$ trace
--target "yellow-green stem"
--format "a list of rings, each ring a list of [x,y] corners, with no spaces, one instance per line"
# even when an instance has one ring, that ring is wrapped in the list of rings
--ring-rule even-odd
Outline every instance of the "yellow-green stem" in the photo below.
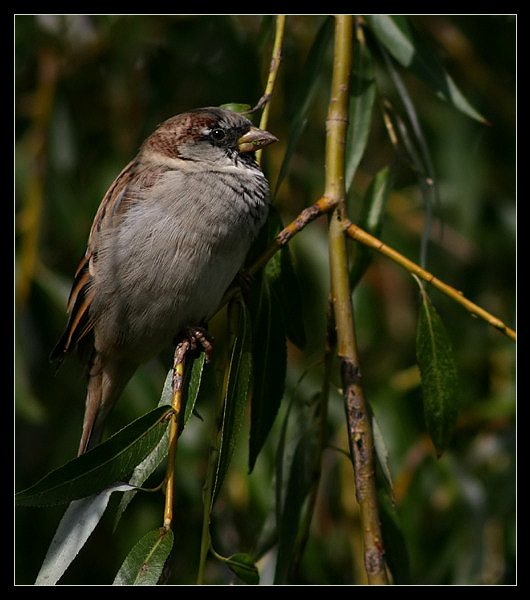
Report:
[[[267,100],[264,106],[260,122],[260,128],[266,130],[270,106],[269,100],[272,95],[274,88],[277,74],[280,66],[285,24],[285,15],[278,15],[276,18],[276,23],[275,38],[272,52],[268,78],[264,95],[264,98]],[[256,153],[256,159],[258,163],[260,163],[262,150],[258,150]]]
[[[173,518],[174,486],[175,466],[177,447],[179,419],[182,404],[183,382],[184,376],[185,358],[188,347],[187,341],[177,345],[174,358],[172,389],[172,406],[174,413],[171,418],[170,426],[168,450],[168,456],[166,468],[165,487],[164,528],[167,529],[171,528]]]
[[[344,204],[345,198],[344,165],[348,107],[349,80],[352,56],[352,16],[336,16],[334,65],[331,94],[327,122],[326,167],[326,185],[325,196],[337,202],[330,220],[329,235],[330,269],[332,302],[337,334],[337,348],[341,365],[341,375],[351,457],[353,462],[356,487],[356,496],[359,504],[363,536],[364,562],[369,584],[386,584],[387,579],[379,517],[374,474],[373,443],[369,413],[362,389],[351,294],[344,222],[346,218]]]
[[[412,274],[417,276],[429,283],[464,307],[471,314],[484,320],[489,324],[503,333],[516,342],[516,332],[499,319],[468,299],[459,291],[438,279],[432,274],[357,226],[345,220],[343,224],[349,237],[371,248],[393,260],[396,263],[402,266]]]

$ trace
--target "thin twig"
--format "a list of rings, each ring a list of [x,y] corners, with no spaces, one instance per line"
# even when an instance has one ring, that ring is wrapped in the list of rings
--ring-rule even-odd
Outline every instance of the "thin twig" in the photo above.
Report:
[[[391,259],[395,262],[403,267],[411,273],[419,277],[429,283],[460,304],[474,316],[482,318],[486,322],[506,335],[515,342],[516,340],[516,332],[503,323],[502,321],[468,299],[459,291],[443,282],[421,267],[381,241],[345,219],[343,223],[347,235],[351,238],[366,245]]]
[[[299,232],[316,219],[334,209],[336,205],[336,201],[323,195],[317,202],[302,211],[292,222],[283,229],[273,241],[269,247],[248,269],[249,274],[254,274],[262,268],[279,249],[288,243],[293,236]]]
[[[276,25],[275,36],[268,76],[265,92],[259,104],[264,103],[264,108],[261,116],[260,125],[260,129],[266,129],[267,125],[270,106],[268,101],[272,96],[278,71],[281,61],[281,57],[285,25],[285,15],[278,15],[276,19]],[[256,151],[256,160],[260,164],[262,150]]]
[[[368,233],[347,219],[344,219],[341,224],[350,238],[369,247],[397,263],[412,273],[431,284],[440,291],[460,304],[474,316],[479,317],[514,341],[516,341],[516,332],[505,324],[498,318],[465,297],[462,293],[439,279],[377,238]],[[308,225],[319,217],[332,211],[337,203],[331,198],[323,196],[316,203],[305,209],[288,225],[281,231],[269,247],[252,265],[249,270],[249,274],[254,274],[268,262],[272,256]]]

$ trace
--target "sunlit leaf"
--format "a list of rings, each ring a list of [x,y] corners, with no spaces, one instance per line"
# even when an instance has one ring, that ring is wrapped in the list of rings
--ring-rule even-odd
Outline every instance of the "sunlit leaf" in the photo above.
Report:
[[[69,506],[61,520],[46,555],[36,580],[35,585],[54,585],[64,573],[86,542],[101,519],[105,511],[112,493],[116,491],[125,491],[129,489],[130,485],[118,484],[107,489],[95,495],[73,501]]]
[[[376,94],[376,86],[373,62],[370,50],[364,42],[362,35],[353,54],[353,66],[350,87],[350,95],[348,111],[348,124],[346,146],[345,182],[346,190],[350,189],[354,177],[365,150],[372,124],[371,118]]]
[[[370,184],[364,196],[362,210],[359,221],[359,226],[372,235],[379,237],[382,229],[386,208],[388,198],[392,188],[393,179],[391,170],[387,167],[378,172]],[[353,290],[368,268],[373,258],[373,250],[362,244],[356,244],[351,270],[351,284]]]
[[[186,369],[185,381],[184,385],[185,391],[185,406],[181,422],[179,428],[179,434],[181,434],[190,417],[192,416],[198,398],[206,357],[204,351],[200,356],[194,359],[191,367]]]
[[[168,448],[169,428],[166,428],[165,432],[158,443],[145,459],[135,467],[129,479],[129,483],[135,488],[124,493],[121,498],[116,514],[114,525],[115,529],[119,522],[124,511],[137,493],[137,487],[141,487],[147,479],[167,456]],[[166,377],[158,406],[170,406],[172,399],[172,385],[173,371],[171,368]]]
[[[65,503],[97,493],[129,475],[132,471],[155,447],[164,433],[172,410],[166,406],[160,406],[134,421],[100,445],[51,472],[31,487],[16,494],[16,504],[30,506],[42,506]]]
[[[367,22],[379,41],[402,66],[410,70],[433,90],[436,95],[449,102],[459,110],[472,118],[481,122],[485,122],[485,118],[474,109],[432,53],[428,47],[420,38],[414,30],[409,19],[402,15],[363,15]]]
[[[393,488],[392,476],[390,466],[390,455],[383,433],[375,416],[373,416],[371,421],[372,425],[374,444],[374,448],[381,470],[390,490]]]
[[[185,376],[183,402],[183,410],[180,415],[178,436],[182,434],[185,426],[193,412],[200,386],[205,359],[205,354],[201,353],[199,357],[193,360],[191,366],[187,362]],[[136,487],[140,487],[162,462],[167,457],[168,447],[169,427],[165,432],[157,445],[143,461],[136,466],[129,480],[130,484]],[[159,406],[171,405],[173,391],[172,387],[173,369],[169,369],[159,401]],[[116,513],[115,528],[129,503],[138,491],[134,489],[123,494]]]
[[[325,62],[326,51],[332,38],[333,32],[333,19],[329,16],[324,21],[308,54],[306,62],[303,68],[296,88],[297,92],[293,105],[296,109],[291,121],[291,128],[286,150],[276,184],[275,190],[277,191],[286,174],[298,140],[306,124],[312,103],[317,93],[321,89],[319,76],[322,72]]]
[[[239,113],[244,113],[250,110],[251,106],[247,104],[239,103],[225,103],[227,104],[223,104],[219,107]]]
[[[400,97],[408,120],[403,119],[397,114],[393,114],[394,125],[396,132],[403,147],[407,161],[418,179],[418,183],[424,200],[425,216],[425,225],[422,233],[421,254],[421,265],[425,267],[427,258],[427,247],[430,234],[433,207],[439,204],[439,197],[437,180],[429,146],[421,125],[419,116],[414,101],[400,75],[388,55],[383,51],[386,66],[389,74]],[[394,112],[387,107],[389,113]]]
[[[156,585],[162,573],[164,565],[172,548],[174,536],[171,529],[160,528],[150,532],[141,538],[135,545],[125,559],[116,576],[113,585]]]

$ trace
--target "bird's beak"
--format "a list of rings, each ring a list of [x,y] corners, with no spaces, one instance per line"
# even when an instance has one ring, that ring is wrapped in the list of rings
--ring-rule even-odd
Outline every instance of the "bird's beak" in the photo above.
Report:
[[[238,147],[241,152],[249,152],[258,150],[278,140],[275,136],[268,132],[253,126],[248,132],[238,139]]]

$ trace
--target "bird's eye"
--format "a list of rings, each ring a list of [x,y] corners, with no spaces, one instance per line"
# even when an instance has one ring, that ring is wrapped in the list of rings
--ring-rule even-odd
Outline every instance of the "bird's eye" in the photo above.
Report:
[[[226,135],[224,130],[220,128],[215,128],[211,130],[210,135],[213,140],[217,141],[221,141],[225,138],[225,134]]]

